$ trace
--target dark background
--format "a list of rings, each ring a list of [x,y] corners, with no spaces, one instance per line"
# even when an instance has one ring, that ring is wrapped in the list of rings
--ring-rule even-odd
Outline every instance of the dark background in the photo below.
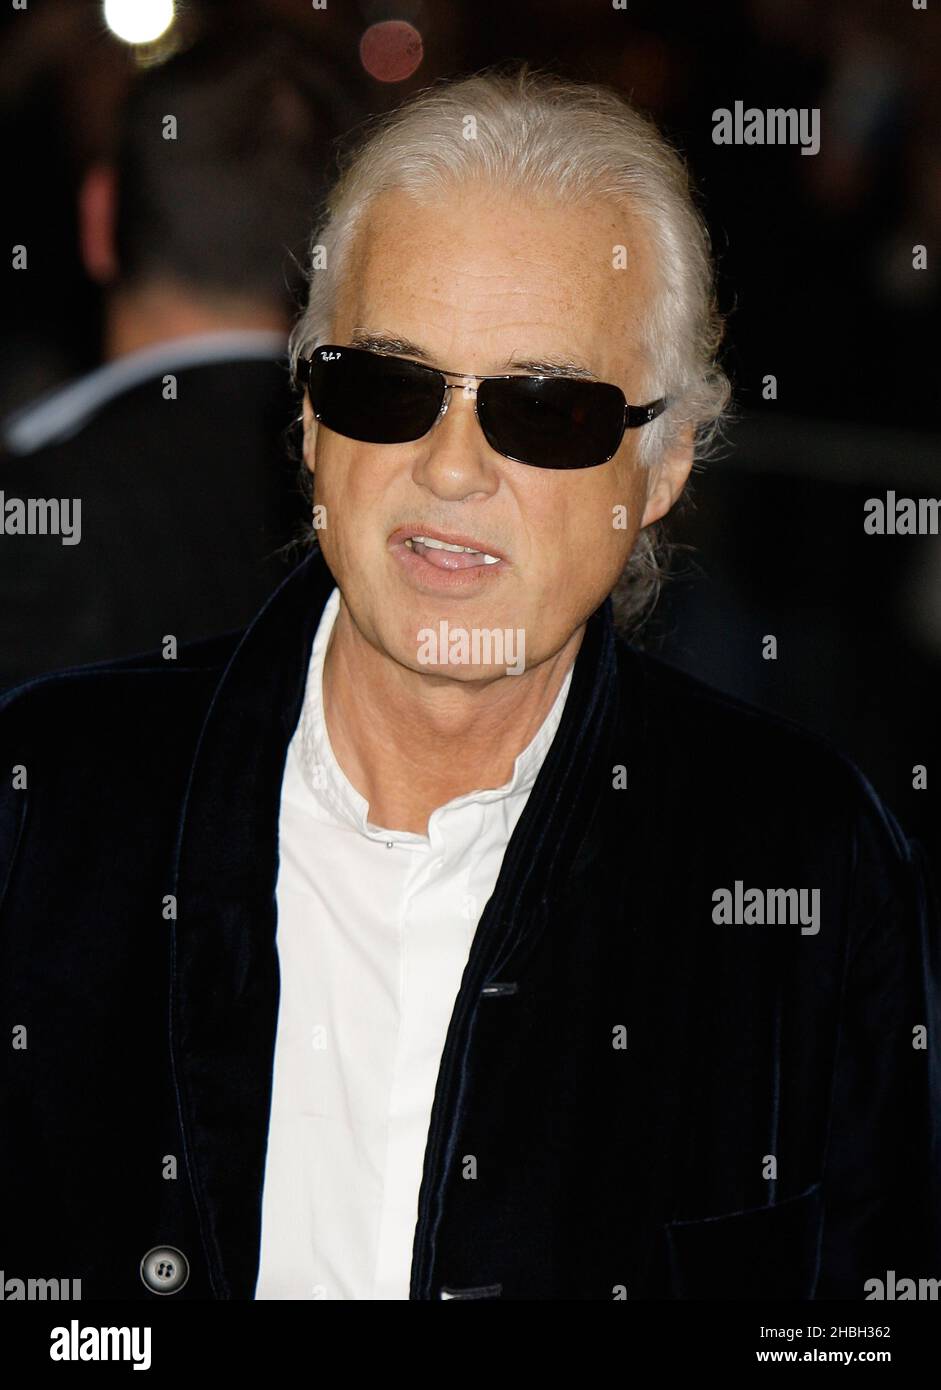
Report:
[[[720,304],[728,319],[724,362],[734,386],[734,410],[720,455],[698,471],[672,533],[682,543],[677,572],[642,640],[671,661],[730,691],[819,730],[853,757],[901,819],[941,864],[938,733],[941,681],[941,542],[937,536],[868,536],[862,529],[867,497],[940,495],[937,332],[941,257],[941,4],[915,11],[908,0],[755,0],[688,6],[628,0],[623,11],[599,0],[404,0],[395,4],[331,0],[323,11],[302,0],[257,0],[249,6],[224,5],[226,23],[267,12],[330,64],[366,111],[383,111],[428,82],[512,58],[615,86],[655,117],[689,160],[717,252]],[[26,11],[5,10],[0,25],[5,55],[0,73],[8,242],[29,244],[31,275],[9,274],[3,327],[0,413],[96,364],[99,350],[99,290],[84,277],[76,246],[75,194],[82,171],[106,146],[119,101],[139,62],[154,60],[111,37],[93,0],[31,0]],[[758,107],[821,107],[821,150],[811,158],[793,147],[722,147],[712,143],[712,110],[739,101]],[[385,82],[364,69],[359,43],[371,25],[389,19],[409,20],[422,39],[423,58],[411,77]],[[168,47],[223,11],[194,1],[182,10]],[[912,790],[914,765],[927,765],[928,790]],[[912,269],[913,245],[927,246],[928,269]],[[762,659],[762,638],[778,638],[777,661]],[[777,400],[762,399],[762,378],[777,378]]]

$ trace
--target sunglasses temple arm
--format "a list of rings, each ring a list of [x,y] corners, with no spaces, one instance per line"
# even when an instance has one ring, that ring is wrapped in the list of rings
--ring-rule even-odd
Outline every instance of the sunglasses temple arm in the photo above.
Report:
[[[637,428],[650,422],[664,412],[669,402],[666,397],[644,405],[638,406],[626,405],[625,410],[625,428]]]

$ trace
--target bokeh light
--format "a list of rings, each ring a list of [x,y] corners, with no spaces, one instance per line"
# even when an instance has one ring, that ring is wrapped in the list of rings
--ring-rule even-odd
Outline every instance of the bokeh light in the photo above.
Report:
[[[372,24],[362,36],[359,47],[360,59],[364,68],[369,75],[378,81],[390,83],[400,82],[412,76],[422,62],[424,53],[421,35],[413,25],[401,20],[389,20]]]
[[[130,44],[144,44],[152,42],[166,32],[174,18],[174,0],[104,0],[104,19],[109,28],[117,37]]]

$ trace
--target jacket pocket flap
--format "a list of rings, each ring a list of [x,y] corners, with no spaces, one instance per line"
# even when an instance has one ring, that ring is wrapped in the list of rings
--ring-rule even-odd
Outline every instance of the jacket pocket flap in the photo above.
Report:
[[[812,1298],[816,1278],[822,1214],[822,1183],[818,1183],[802,1194],[771,1205],[722,1216],[668,1223],[666,1229],[674,1297],[688,1299]]]

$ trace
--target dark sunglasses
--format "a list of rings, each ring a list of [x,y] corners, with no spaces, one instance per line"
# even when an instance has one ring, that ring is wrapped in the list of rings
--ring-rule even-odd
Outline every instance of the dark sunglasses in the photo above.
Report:
[[[646,425],[666,409],[667,398],[641,406],[630,406],[620,388],[613,384],[556,375],[497,375],[472,378],[476,381],[476,415],[490,447],[510,460],[550,469],[588,468],[605,463],[615,455],[626,429]],[[392,444],[414,441],[424,436],[447,410],[450,391],[462,388],[445,380],[448,376],[473,375],[442,371],[409,359],[358,348],[325,344],[298,362],[297,377],[307,388],[315,418],[336,433],[362,442]]]

